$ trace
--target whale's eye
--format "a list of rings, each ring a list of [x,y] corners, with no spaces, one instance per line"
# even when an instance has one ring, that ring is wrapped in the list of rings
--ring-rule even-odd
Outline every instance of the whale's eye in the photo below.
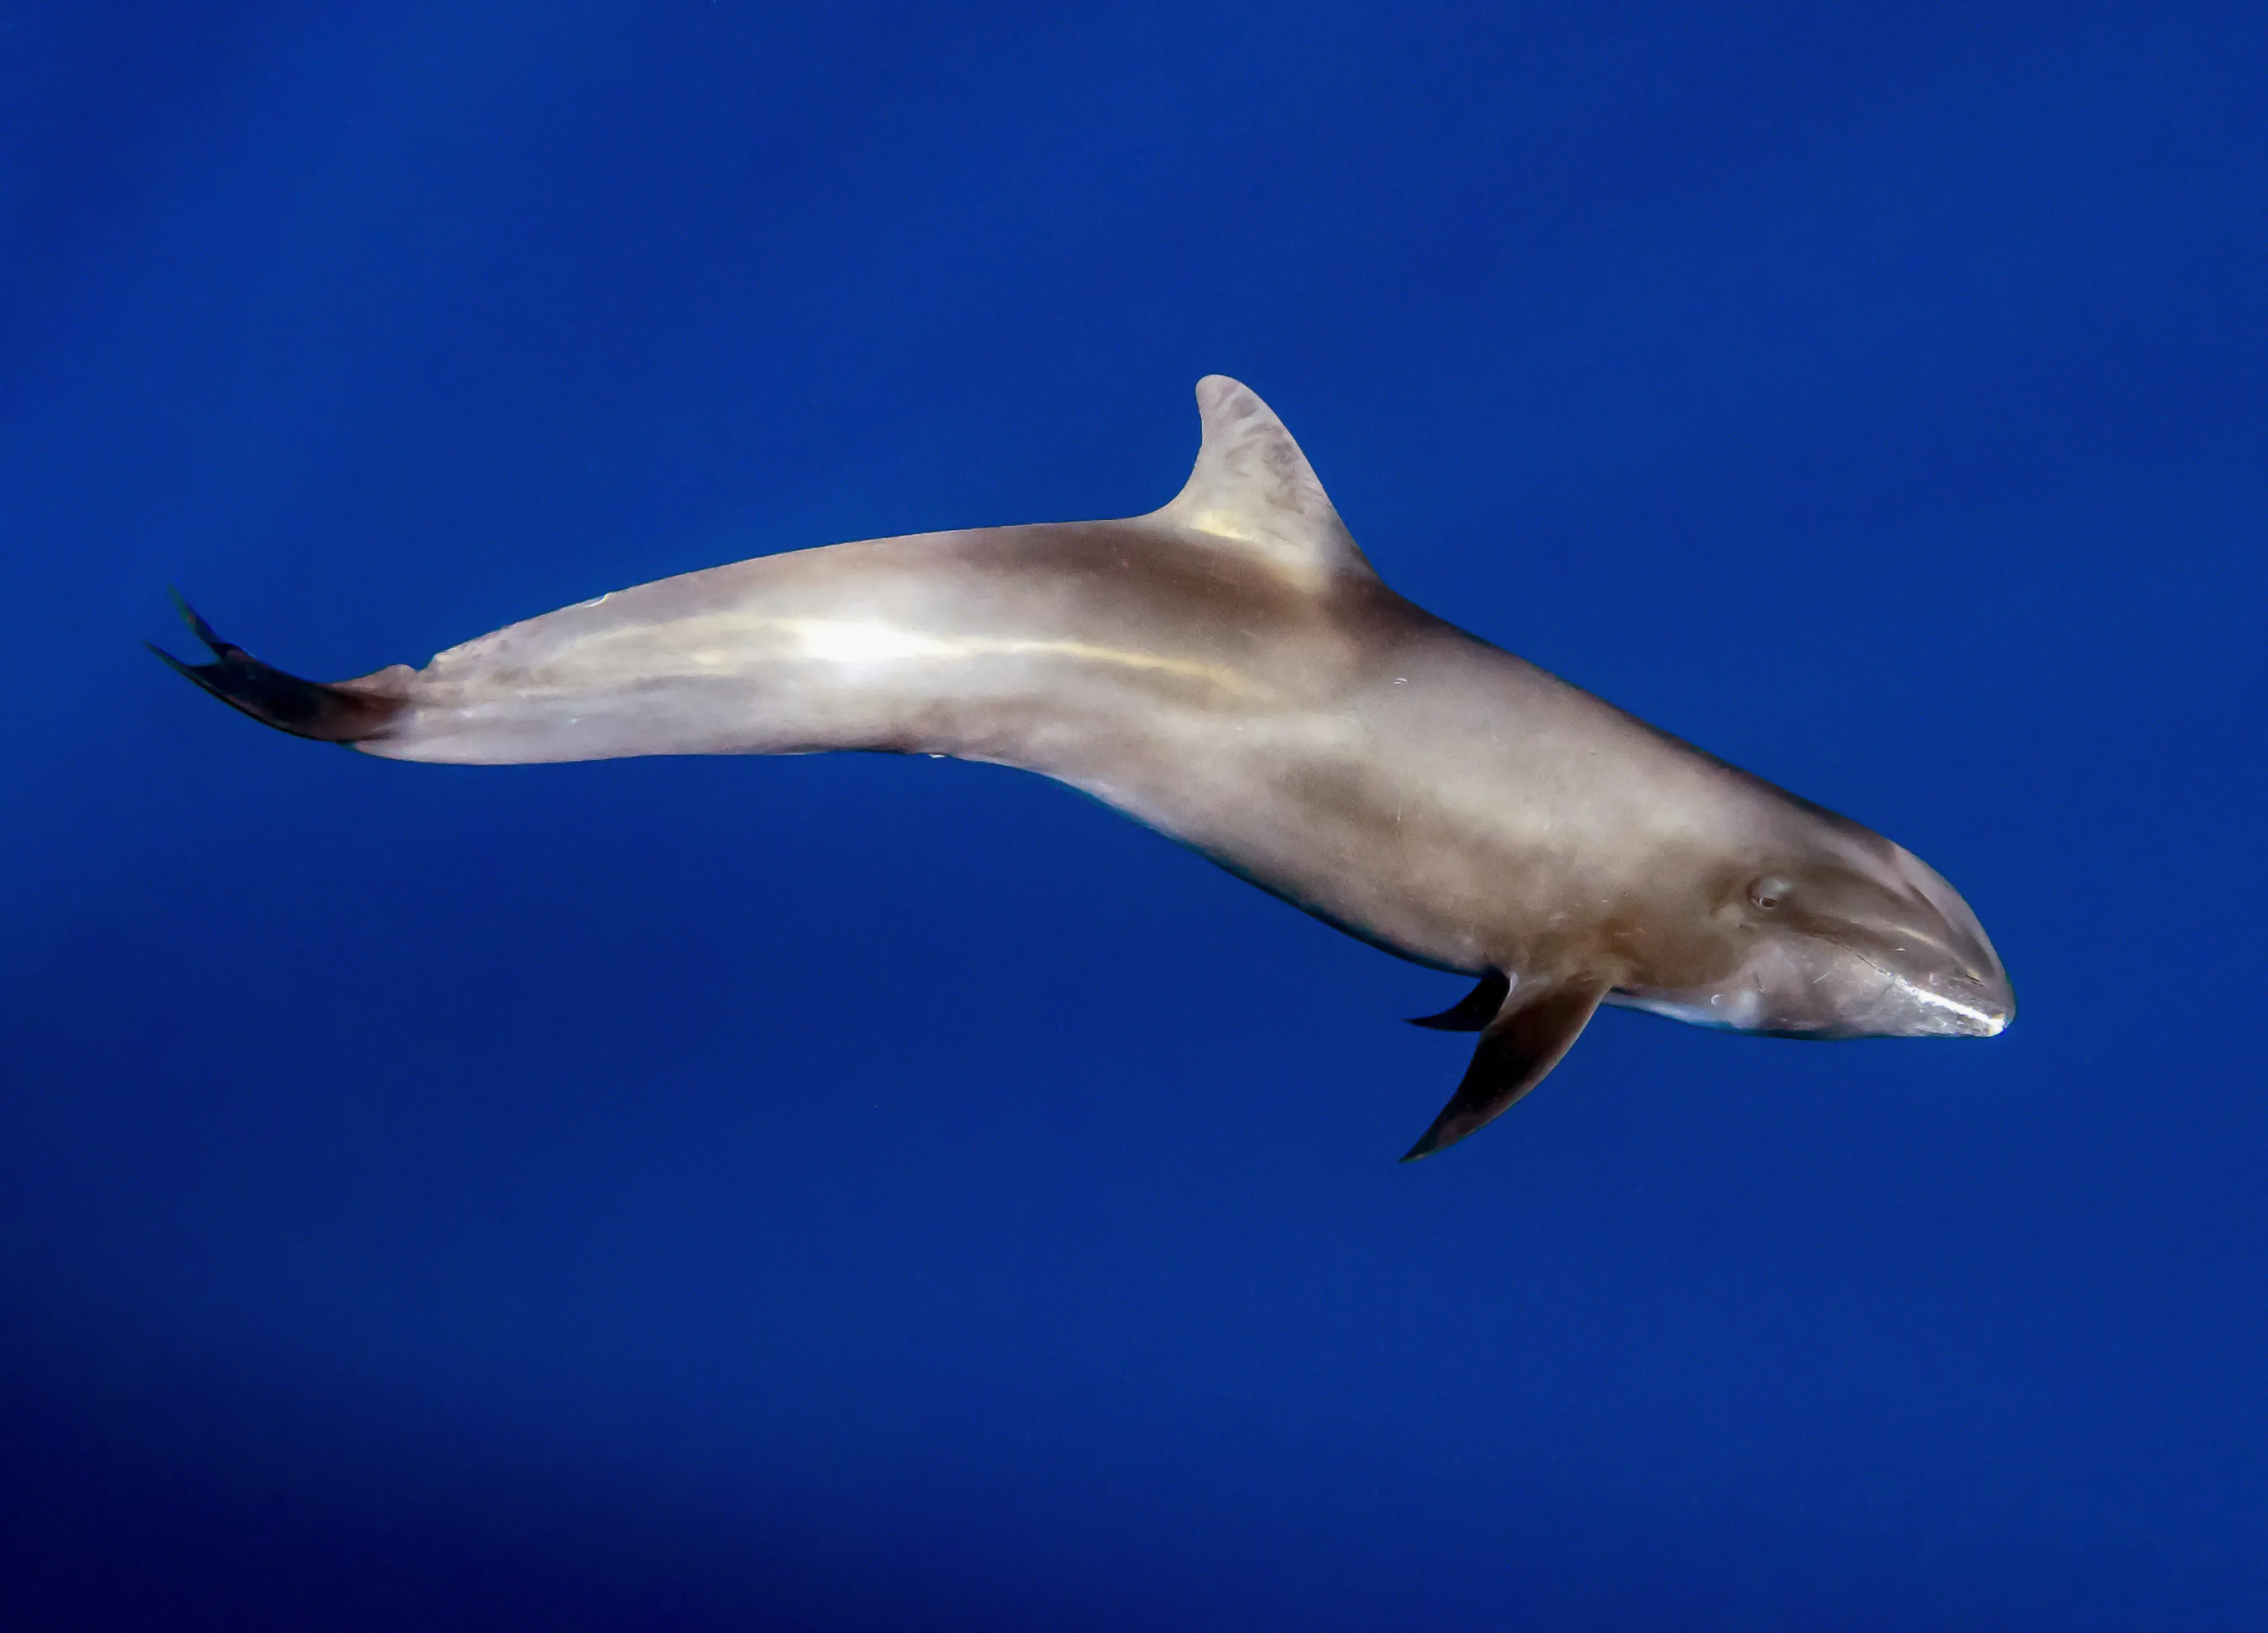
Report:
[[[1777,876],[1765,876],[1751,883],[1749,894],[1752,905],[1760,911],[1769,913],[1778,908],[1787,895],[1790,888],[1787,881]]]

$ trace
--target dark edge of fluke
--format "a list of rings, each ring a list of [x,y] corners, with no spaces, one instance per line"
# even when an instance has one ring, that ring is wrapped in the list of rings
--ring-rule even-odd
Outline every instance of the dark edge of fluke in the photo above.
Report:
[[[353,690],[350,686],[306,681],[271,667],[218,635],[176,590],[170,592],[185,623],[214,656],[212,663],[189,664],[150,642],[150,650],[176,671],[218,699],[261,723],[297,736],[345,745],[379,736],[403,706],[403,699]]]

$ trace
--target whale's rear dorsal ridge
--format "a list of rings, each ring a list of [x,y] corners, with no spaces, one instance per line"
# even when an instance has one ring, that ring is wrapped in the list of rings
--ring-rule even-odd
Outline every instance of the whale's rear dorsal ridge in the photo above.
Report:
[[[1156,516],[1172,525],[1210,536],[1270,562],[1304,583],[1316,587],[1332,574],[1374,575],[1296,442],[1279,419],[1257,395],[1237,381],[1219,374],[1205,376],[1197,386],[1203,433],[1200,452],[1187,484]]]

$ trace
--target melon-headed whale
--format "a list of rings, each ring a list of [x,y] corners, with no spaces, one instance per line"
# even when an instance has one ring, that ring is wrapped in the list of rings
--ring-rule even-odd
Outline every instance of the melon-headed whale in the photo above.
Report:
[[[644,584],[500,629],[432,658],[335,683],[307,683],[260,662],[183,609],[213,661],[173,666],[218,698],[272,727],[387,758],[467,764],[569,761],[652,754],[791,754],[843,749],[948,756],[1036,771],[1089,794],[1353,936],[1416,962],[1478,980],[1463,1001],[1417,1024],[1480,1034],[1464,1080],[1405,1161],[1453,1144],[1498,1116],[1548,1074],[1603,1001],[1717,1028],[1808,1038],[1997,1035],[2014,1016],[2012,986],[1974,913],[1945,880],[1899,845],[1682,742],[1411,604],[1379,579],[1284,425],[1248,388],[1213,375],[1198,383],[1203,445],[1189,483],[1165,507],[1133,519],[968,529],[851,543],[770,556]]]

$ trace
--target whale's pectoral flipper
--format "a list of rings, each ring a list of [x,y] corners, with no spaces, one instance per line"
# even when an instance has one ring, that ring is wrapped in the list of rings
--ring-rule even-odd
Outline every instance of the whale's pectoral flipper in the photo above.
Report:
[[[1484,974],[1473,991],[1450,1009],[1429,1016],[1406,1018],[1407,1023],[1432,1030],[1449,1031],[1483,1031],[1498,1015],[1511,988],[1508,977],[1492,969]]]
[[[177,593],[174,599],[185,622],[214,655],[214,661],[200,665],[188,664],[152,644],[150,649],[172,668],[215,697],[261,722],[291,734],[320,741],[350,743],[379,736],[404,706],[404,699],[362,681],[336,684],[308,682],[269,666],[221,637]]]
[[[1462,1083],[1423,1137],[1400,1160],[1411,1162],[1461,1141],[1502,1113],[1542,1080],[1579,1037],[1607,991],[1605,984],[1579,981],[1557,986],[1532,999],[1508,1006],[1486,1025]]]

